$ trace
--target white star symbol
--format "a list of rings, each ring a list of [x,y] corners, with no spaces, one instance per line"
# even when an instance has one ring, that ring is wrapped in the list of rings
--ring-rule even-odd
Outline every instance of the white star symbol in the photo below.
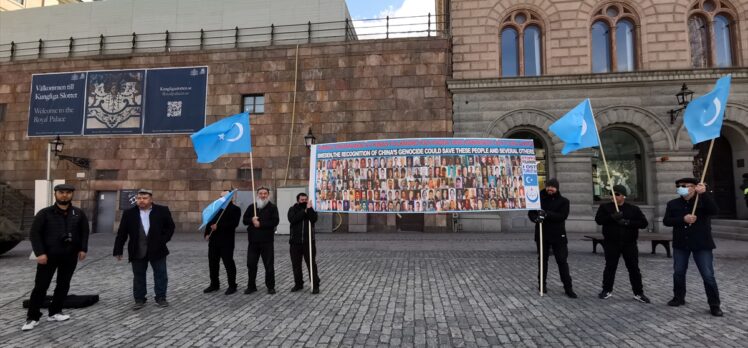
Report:
[[[219,140],[223,141],[225,138],[225,134],[220,134],[218,135],[219,139]]]

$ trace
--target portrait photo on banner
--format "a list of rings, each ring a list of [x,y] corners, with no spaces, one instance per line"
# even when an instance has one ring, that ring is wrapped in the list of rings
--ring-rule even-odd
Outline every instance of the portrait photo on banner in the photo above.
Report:
[[[328,144],[317,145],[313,155],[313,165],[310,186],[317,211],[361,213],[428,213],[538,209],[537,165],[532,141],[512,139],[495,139],[426,138],[422,139],[400,139]]]

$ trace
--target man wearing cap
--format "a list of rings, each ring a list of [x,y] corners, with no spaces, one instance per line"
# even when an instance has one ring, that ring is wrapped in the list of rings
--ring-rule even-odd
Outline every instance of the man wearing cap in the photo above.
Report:
[[[208,250],[210,283],[209,287],[203,290],[204,294],[216,291],[220,289],[219,276],[219,264],[222,259],[227,275],[228,287],[224,295],[229,295],[235,293],[237,288],[236,277],[236,268],[233,256],[235,244],[235,231],[241,219],[241,209],[233,204],[233,195],[232,200],[228,202],[225,209],[219,209],[214,218],[208,223],[205,229],[204,236],[208,241]],[[221,194],[222,198],[231,192],[231,190],[225,190]]]
[[[625,202],[627,190],[623,185],[615,185],[613,188],[616,204],[609,202],[600,205],[595,218],[596,223],[602,226],[602,231],[604,238],[603,244],[605,256],[605,266],[603,274],[602,292],[597,296],[602,300],[611,297],[617,268],[619,260],[622,256],[627,269],[635,300],[645,303],[650,303],[649,298],[643,294],[642,278],[638,264],[638,249],[637,242],[639,229],[647,228],[648,223],[647,219],[638,207]]]
[[[295,292],[303,289],[302,259],[306,264],[307,270],[313,272],[312,294],[318,294],[320,282],[316,261],[316,246],[315,237],[316,233],[314,225],[319,217],[308,198],[307,194],[302,192],[296,195],[297,203],[290,207],[287,214],[288,219],[290,223],[290,234],[289,238],[291,262],[294,281],[294,286],[290,291]]]
[[[544,189],[540,191],[541,206],[541,210],[534,210],[528,211],[528,216],[531,221],[536,223],[535,232],[535,240],[538,253],[540,250],[539,226],[543,222],[543,274],[538,276],[539,281],[542,281],[544,292],[547,292],[546,282],[548,267],[549,252],[552,248],[554,254],[566,295],[571,298],[577,298],[577,294],[573,291],[572,282],[567,261],[568,252],[565,226],[565,222],[569,213],[569,200],[564,197],[560,194],[558,180],[552,178],[547,181]]]
[[[128,247],[128,259],[132,266],[133,276],[133,294],[135,301],[133,309],[138,310],[145,306],[147,292],[146,273],[149,262],[152,267],[154,282],[155,301],[159,307],[169,307],[166,297],[168,280],[167,273],[166,257],[169,253],[166,243],[170,240],[174,232],[175,226],[168,206],[154,204],[152,200],[152,191],[147,189],[139,189],[136,198],[136,206],[124,211],[118,230],[115,242],[113,254],[119,262],[122,258],[124,244],[129,238]]]
[[[72,200],[75,189],[71,184],[61,184],[54,187],[55,204],[41,210],[35,215],[29,235],[33,250],[37,258],[37,270],[35,278],[35,284],[30,297],[26,323],[22,328],[23,332],[30,330],[37,326],[42,314],[40,309],[45,298],[53,276],[57,273],[56,285],[50,306],[47,321],[65,321],[71,317],[62,313],[63,303],[67,296],[71,280],[78,261],[83,261],[86,257],[88,244],[89,228],[87,217],[80,208],[72,206]]]
[[[243,216],[243,223],[248,226],[248,252],[247,256],[248,276],[248,286],[244,293],[249,294],[257,291],[256,282],[256,276],[258,269],[258,263],[261,256],[265,271],[265,282],[268,294],[275,294],[274,253],[274,236],[275,230],[279,223],[279,215],[277,207],[269,199],[269,189],[262,187],[257,190],[257,197],[254,204],[250,205]]]
[[[711,194],[707,193],[705,185],[692,178],[683,178],[676,181],[676,192],[680,197],[668,202],[662,224],[673,228],[673,256],[674,268],[673,283],[674,296],[667,304],[674,307],[685,305],[686,285],[686,273],[691,253],[703,280],[711,314],[718,317],[723,315],[720,305],[719,293],[713,267],[713,251],[716,247],[711,234],[711,217],[718,212],[718,207]],[[693,208],[698,197],[697,211],[692,215]]]

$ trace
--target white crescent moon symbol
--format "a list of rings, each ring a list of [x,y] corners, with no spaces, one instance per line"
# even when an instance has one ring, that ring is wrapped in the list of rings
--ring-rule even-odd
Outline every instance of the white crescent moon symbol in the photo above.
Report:
[[[242,123],[235,123],[233,124],[239,128],[239,133],[236,137],[228,139],[225,140],[228,142],[234,142],[238,140],[242,137],[243,133],[243,126],[240,124]]]
[[[713,101],[716,110],[715,111],[714,115],[708,122],[704,123],[704,126],[711,126],[717,119],[720,113],[721,107],[721,103],[718,98],[714,98]]]
[[[586,134],[587,130],[587,124],[585,120],[583,118],[582,122],[582,126],[581,135],[584,136]]]

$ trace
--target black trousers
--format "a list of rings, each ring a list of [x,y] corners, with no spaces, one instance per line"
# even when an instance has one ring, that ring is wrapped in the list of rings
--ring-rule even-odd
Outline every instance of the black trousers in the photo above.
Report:
[[[265,271],[265,283],[268,289],[275,289],[274,256],[274,246],[273,242],[266,242],[264,243],[250,243],[248,247],[247,265],[248,269],[248,289],[256,289],[256,277],[258,269],[258,263],[261,256]]]
[[[642,278],[638,264],[638,247],[636,242],[630,243],[620,243],[608,241],[604,241],[603,244],[605,256],[605,267],[603,275],[603,291],[612,292],[619,260],[622,255],[626,268],[627,268],[632,289],[635,295],[643,294]]]
[[[546,283],[548,269],[549,251],[552,249],[558,267],[561,280],[565,290],[572,290],[572,279],[570,275],[569,267],[567,262],[568,252],[567,242],[565,242],[551,243],[544,242],[543,257],[543,269],[542,280],[543,288],[547,290]],[[539,254],[540,249],[540,245],[539,241],[536,241],[536,247]],[[538,280],[540,283],[540,274],[538,274]],[[540,259],[540,255],[538,255],[538,259]]]
[[[208,252],[209,264],[210,284],[214,286],[220,286],[219,275],[220,262],[223,261],[224,267],[225,267],[228,281],[228,286],[235,288],[237,287],[236,278],[236,266],[233,257],[234,247],[234,243],[217,240],[215,241],[211,240],[209,243],[209,250]]]
[[[290,254],[295,286],[298,287],[303,287],[304,280],[301,263],[302,263],[302,258],[309,272],[310,268],[309,245],[306,243],[304,244],[290,244]],[[313,287],[318,290],[320,282],[316,260],[316,244],[313,240],[312,245],[312,259],[314,259],[311,266],[311,271],[314,277]]]
[[[65,256],[49,256],[47,264],[43,265],[37,263],[37,270],[35,278],[35,284],[31,294],[27,316],[27,320],[33,320],[38,321],[41,317],[40,309],[45,298],[54,274],[57,273],[56,285],[51,303],[49,307],[49,317],[62,312],[63,304],[70,287],[70,283],[76,267],[78,259],[77,253],[73,253]]]

